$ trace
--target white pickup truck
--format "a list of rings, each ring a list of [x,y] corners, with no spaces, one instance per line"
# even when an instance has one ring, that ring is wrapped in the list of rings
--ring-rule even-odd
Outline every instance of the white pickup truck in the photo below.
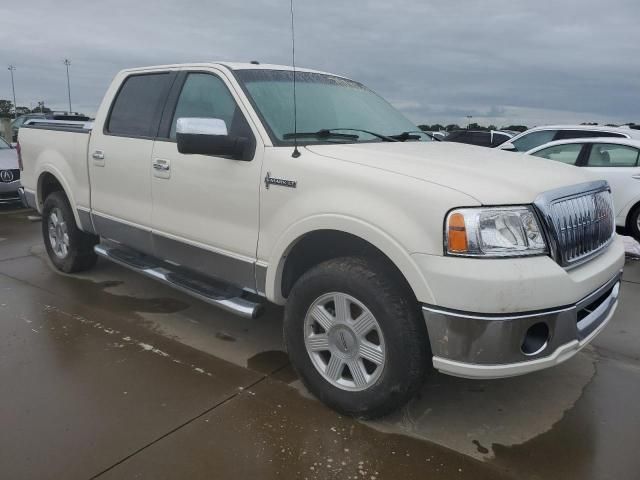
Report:
[[[501,378],[553,366],[571,357],[603,329],[616,308],[624,256],[621,240],[616,235],[609,186],[577,168],[516,154],[453,143],[432,141],[389,104],[361,84],[337,75],[273,65],[206,63],[132,69],[119,72],[106,94],[93,125],[44,124],[22,127],[19,134],[24,202],[41,212],[44,243],[54,267],[69,274],[93,267],[99,255],[245,317],[257,317],[265,300],[285,306],[284,335],[291,362],[308,389],[327,404],[346,414],[372,418],[400,407],[418,390],[431,366],[443,373],[472,378]],[[295,75],[297,92],[296,121],[292,94]]]

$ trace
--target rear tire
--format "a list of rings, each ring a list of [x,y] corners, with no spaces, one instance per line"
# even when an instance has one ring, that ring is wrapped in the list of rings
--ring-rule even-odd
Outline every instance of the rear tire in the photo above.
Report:
[[[640,205],[636,205],[629,215],[627,226],[628,226],[628,231],[630,235],[640,242]]]
[[[57,191],[47,196],[44,203],[42,215],[42,230],[45,246],[50,260],[58,270],[67,273],[79,272],[90,269],[95,265],[97,258],[93,248],[98,242],[99,237],[83,232],[77,227],[71,207],[63,192]]]
[[[324,262],[310,269],[295,284],[286,303],[284,326],[285,341],[292,364],[309,391],[326,404],[344,414],[361,418],[374,418],[382,416],[403,406],[420,388],[428,367],[429,346],[426,328],[414,296],[395,271],[381,262],[357,257],[343,257]]]

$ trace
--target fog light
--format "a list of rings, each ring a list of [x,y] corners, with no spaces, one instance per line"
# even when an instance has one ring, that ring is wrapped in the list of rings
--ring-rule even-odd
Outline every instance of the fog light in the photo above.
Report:
[[[546,348],[549,338],[549,328],[547,324],[543,322],[539,322],[529,327],[524,337],[521,349],[522,353],[529,356],[538,354],[539,353]]]

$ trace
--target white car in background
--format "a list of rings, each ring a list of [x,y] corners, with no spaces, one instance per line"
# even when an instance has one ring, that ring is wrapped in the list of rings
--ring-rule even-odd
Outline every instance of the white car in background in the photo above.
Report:
[[[527,152],[535,148],[553,141],[599,137],[624,138],[633,138],[640,139],[640,130],[628,127],[612,127],[595,125],[556,125],[554,126],[542,126],[529,129],[497,147],[498,149],[510,151]]]
[[[529,150],[528,154],[584,168],[593,172],[601,179],[607,180],[611,187],[616,211],[616,224],[621,227],[625,227],[634,238],[640,241],[640,139],[602,137],[600,138],[584,138],[551,142]]]
[[[17,151],[8,144],[4,139],[0,138],[0,205],[4,204],[20,202],[20,197],[18,191],[20,184],[20,171],[18,163],[18,158]]]

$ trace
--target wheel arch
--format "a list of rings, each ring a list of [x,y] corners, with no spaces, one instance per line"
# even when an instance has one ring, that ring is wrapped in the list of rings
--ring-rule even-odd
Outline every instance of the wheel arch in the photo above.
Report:
[[[625,220],[624,225],[627,230],[630,230],[631,226],[632,216],[636,211],[640,210],[640,197],[633,199],[624,209],[623,213]]]
[[[342,256],[376,256],[389,264],[401,277],[419,301],[434,304],[432,293],[421,271],[406,250],[391,236],[375,227],[360,220],[337,215],[332,216],[323,215],[319,218],[309,219],[290,228],[279,240],[270,259],[266,275],[265,291],[267,298],[278,304],[284,304],[291,288],[295,282],[305,271],[323,261]]]
[[[75,219],[76,225],[80,226],[81,222],[79,216],[71,190],[69,186],[64,180],[64,177],[55,169],[50,166],[39,171],[36,187],[36,204],[38,210],[41,214],[46,196],[56,191],[62,191],[68,200]]]

